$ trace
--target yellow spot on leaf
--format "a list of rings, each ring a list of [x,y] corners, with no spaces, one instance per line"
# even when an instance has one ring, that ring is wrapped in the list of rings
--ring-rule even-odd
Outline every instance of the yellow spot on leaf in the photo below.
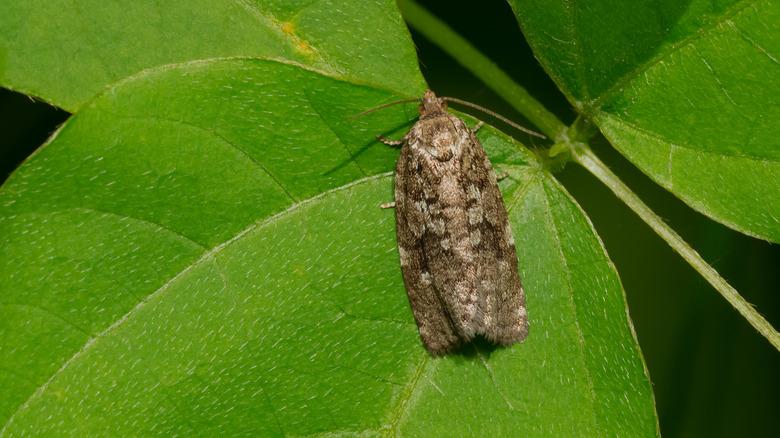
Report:
[[[297,35],[295,34],[296,28],[295,24],[293,22],[285,21],[279,24],[281,30],[284,34],[288,35],[296,51],[306,56],[312,56],[316,54],[315,49],[306,41],[302,39]]]
[[[290,22],[282,22],[281,25],[281,30],[286,34],[291,35],[295,32],[295,27],[294,23]]]
[[[296,45],[296,49],[300,52],[305,55],[313,55],[314,53],[314,49],[306,42],[302,40],[299,40]]]

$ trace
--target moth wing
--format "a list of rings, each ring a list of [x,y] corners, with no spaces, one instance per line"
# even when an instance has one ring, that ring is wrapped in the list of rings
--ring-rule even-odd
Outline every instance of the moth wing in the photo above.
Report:
[[[444,302],[437,292],[428,266],[423,245],[426,219],[422,210],[416,207],[415,203],[424,202],[424,194],[420,185],[411,183],[418,166],[415,157],[409,151],[408,145],[404,145],[397,163],[395,183],[396,219],[398,247],[403,277],[409,299],[422,341],[429,352],[436,355],[452,351],[460,345],[461,340],[458,336]]]
[[[507,212],[490,162],[475,136],[470,134],[477,147],[467,148],[464,152],[461,172],[464,190],[467,195],[467,210],[470,234],[469,239],[474,249],[476,272],[476,285],[478,309],[476,325],[479,333],[492,342],[502,345],[507,345],[521,341],[527,336],[528,325],[524,291],[518,273],[517,256]]]

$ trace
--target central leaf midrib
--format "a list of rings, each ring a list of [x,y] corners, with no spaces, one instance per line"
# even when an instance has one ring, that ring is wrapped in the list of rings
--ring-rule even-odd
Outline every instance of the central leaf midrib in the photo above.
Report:
[[[585,348],[586,342],[580,325],[577,304],[574,297],[574,293],[568,261],[563,251],[563,247],[553,211],[550,203],[549,196],[545,182],[541,181],[541,186],[551,229],[552,233],[554,237],[560,259],[564,269],[566,286],[573,315],[573,319],[577,336],[580,355],[579,356],[582,362],[582,368],[586,378],[588,390],[591,397],[590,403],[591,413],[596,429],[600,429],[599,417],[596,412],[597,397],[592,375],[587,363]]]
[[[352,188],[377,179],[389,177],[392,173],[382,173],[363,178],[333,189],[324,192],[299,202],[280,212],[252,223],[232,237],[217,245],[177,273],[156,290],[149,294],[113,323],[85,342],[83,346],[72,355],[42,384],[10,415],[0,432],[0,436],[4,435],[16,416],[23,411],[36,399],[43,395],[52,382],[77,360],[85,355],[92,346],[120,327],[148,303],[165,291],[179,279],[191,270],[214,257],[223,250],[249,233],[256,230],[272,224],[289,214],[304,206],[320,200],[328,195]]]

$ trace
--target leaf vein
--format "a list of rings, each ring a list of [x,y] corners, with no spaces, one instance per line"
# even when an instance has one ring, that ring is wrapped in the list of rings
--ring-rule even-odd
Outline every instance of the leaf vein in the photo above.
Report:
[[[151,225],[163,231],[168,232],[185,240],[199,247],[204,250],[208,250],[207,246],[176,230],[157,222],[150,220],[122,213],[88,207],[72,207],[67,209],[50,211],[49,213],[54,213],[58,211],[78,211],[93,212],[113,216],[122,219],[126,219]]]
[[[775,159],[747,154],[741,154],[729,153],[721,151],[710,151],[701,149],[689,144],[677,142],[672,142],[672,140],[664,137],[660,134],[637,125],[624,119],[622,119],[613,114],[602,112],[600,114],[607,118],[611,119],[632,129],[646,136],[682,149],[690,150],[698,153],[719,156],[729,158],[743,159],[762,163],[772,165],[780,163],[780,159]]]
[[[578,340],[578,344],[580,351],[580,356],[584,363],[586,354],[585,341],[579,321],[579,315],[573,289],[568,261],[563,251],[563,245],[560,239],[560,235],[555,220],[548,193],[546,186],[542,184],[545,195],[543,198],[549,214],[549,225],[556,243],[561,262],[564,268],[563,270],[566,280],[566,286],[572,307],[573,313],[573,320]],[[596,393],[592,375],[586,363],[582,367],[585,374],[590,395],[591,395],[591,403],[590,407],[594,421],[598,424],[598,419],[595,408],[596,400]]]
[[[267,169],[262,163],[232,141],[215,131],[205,127],[179,119],[175,119],[158,116],[140,116],[134,115],[114,114],[115,116],[127,119],[148,120],[162,121],[190,127],[210,135],[233,148],[243,156],[249,160],[266,174],[284,193],[293,203],[300,201],[293,195],[287,189],[276,176]]]
[[[283,31],[283,23],[278,19],[272,15],[264,12],[257,5],[244,0],[233,0],[235,3],[257,19],[264,26],[269,29],[276,32],[279,36],[288,41],[291,46],[296,47],[304,46],[310,49],[320,63],[329,68],[332,73],[342,73],[332,65],[320,54],[319,50],[315,48],[305,40],[290,32]]]
[[[76,331],[82,334],[86,337],[90,336],[89,332],[66,318],[40,305],[27,304],[23,303],[18,303],[0,302],[0,307],[18,307],[27,308],[43,313],[52,317],[64,323],[68,326],[72,328]]]
[[[588,107],[594,109],[598,109],[605,100],[615,94],[620,92],[630,82],[642,74],[663,61],[670,55],[686,47],[690,44],[706,36],[711,32],[734,17],[756,4],[758,0],[752,1],[744,1],[736,4],[702,28],[675,43],[671,44],[664,50],[660,52],[649,60],[639,65],[634,69],[617,80],[605,91],[599,96],[588,103]]]
[[[326,128],[335,136],[346,151],[349,159],[357,166],[362,175],[366,176],[367,174],[365,171],[356,159],[354,159],[354,154],[347,145],[345,141],[343,141],[339,134],[333,129],[313,103],[310,97],[308,92],[304,91],[306,92],[303,93],[310,107],[316,113],[318,117]]]
[[[694,46],[694,50],[695,50],[699,58],[703,63],[726,98],[730,101],[733,106],[738,106],[728,92],[726,88],[721,81],[719,76],[715,70],[707,60],[705,56],[703,56],[698,48]]]
[[[295,204],[287,209],[272,216],[261,219],[251,224],[231,238],[216,246],[176,274],[165,283],[138,303],[125,314],[98,334],[88,339],[82,347],[69,358],[42,384],[11,414],[0,432],[0,436],[4,436],[18,414],[23,411],[35,400],[41,397],[53,381],[73,364],[77,360],[82,357],[100,340],[119,328],[146,305],[166,291],[179,279],[196,267],[207,261],[212,259],[224,249],[249,233],[253,231],[275,223],[282,218],[306,205],[313,203],[331,194],[378,179],[389,177],[392,173],[388,172],[357,180],[343,186],[329,190]]]
[[[576,66],[577,74],[579,76],[580,88],[579,92],[583,99],[590,99],[590,91],[586,81],[584,80],[585,74],[585,57],[583,49],[583,44],[580,37],[576,17],[576,11],[575,0],[566,0],[566,6],[564,9],[570,21],[572,37],[576,52],[575,56],[579,59]]]
[[[427,374],[429,370],[431,359],[426,351],[417,366],[413,377],[400,395],[395,407],[391,410],[391,417],[389,423],[381,429],[388,429],[396,433],[401,420],[408,409],[410,405],[410,401],[416,396],[421,387],[420,383],[423,375]]]
[[[739,36],[760,52],[767,57],[776,64],[780,64],[780,61],[774,56],[766,49],[757,42],[751,38],[730,19],[725,22],[739,35]]]
[[[496,391],[506,404],[510,411],[515,411],[514,407],[511,403],[509,399],[500,388],[496,381],[494,373],[491,367],[490,367],[483,354],[477,350],[477,354],[479,358],[482,365],[486,371],[491,382]]]

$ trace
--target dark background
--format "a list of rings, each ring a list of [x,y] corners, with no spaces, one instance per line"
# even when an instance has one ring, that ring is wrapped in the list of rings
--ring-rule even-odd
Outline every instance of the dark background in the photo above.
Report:
[[[626,291],[630,311],[653,383],[662,434],[667,437],[688,436],[777,436],[780,430],[780,354],[748,325],[729,304],[637,217],[592,176],[572,162],[556,175],[588,213],[617,267]],[[595,152],[638,194],[777,327],[780,323],[780,247],[736,233],[696,212],[652,182],[611,147],[603,138],[597,137],[591,144]],[[567,101],[535,60],[507,4],[500,0],[486,0],[476,3],[427,0],[419,2],[469,40],[567,124],[573,121],[575,115]],[[8,90],[0,89],[0,181],[2,181],[68,117],[67,113]],[[472,75],[421,36],[412,32],[420,57],[422,71],[431,87],[440,95],[455,96],[486,106],[518,122],[524,119]]]

